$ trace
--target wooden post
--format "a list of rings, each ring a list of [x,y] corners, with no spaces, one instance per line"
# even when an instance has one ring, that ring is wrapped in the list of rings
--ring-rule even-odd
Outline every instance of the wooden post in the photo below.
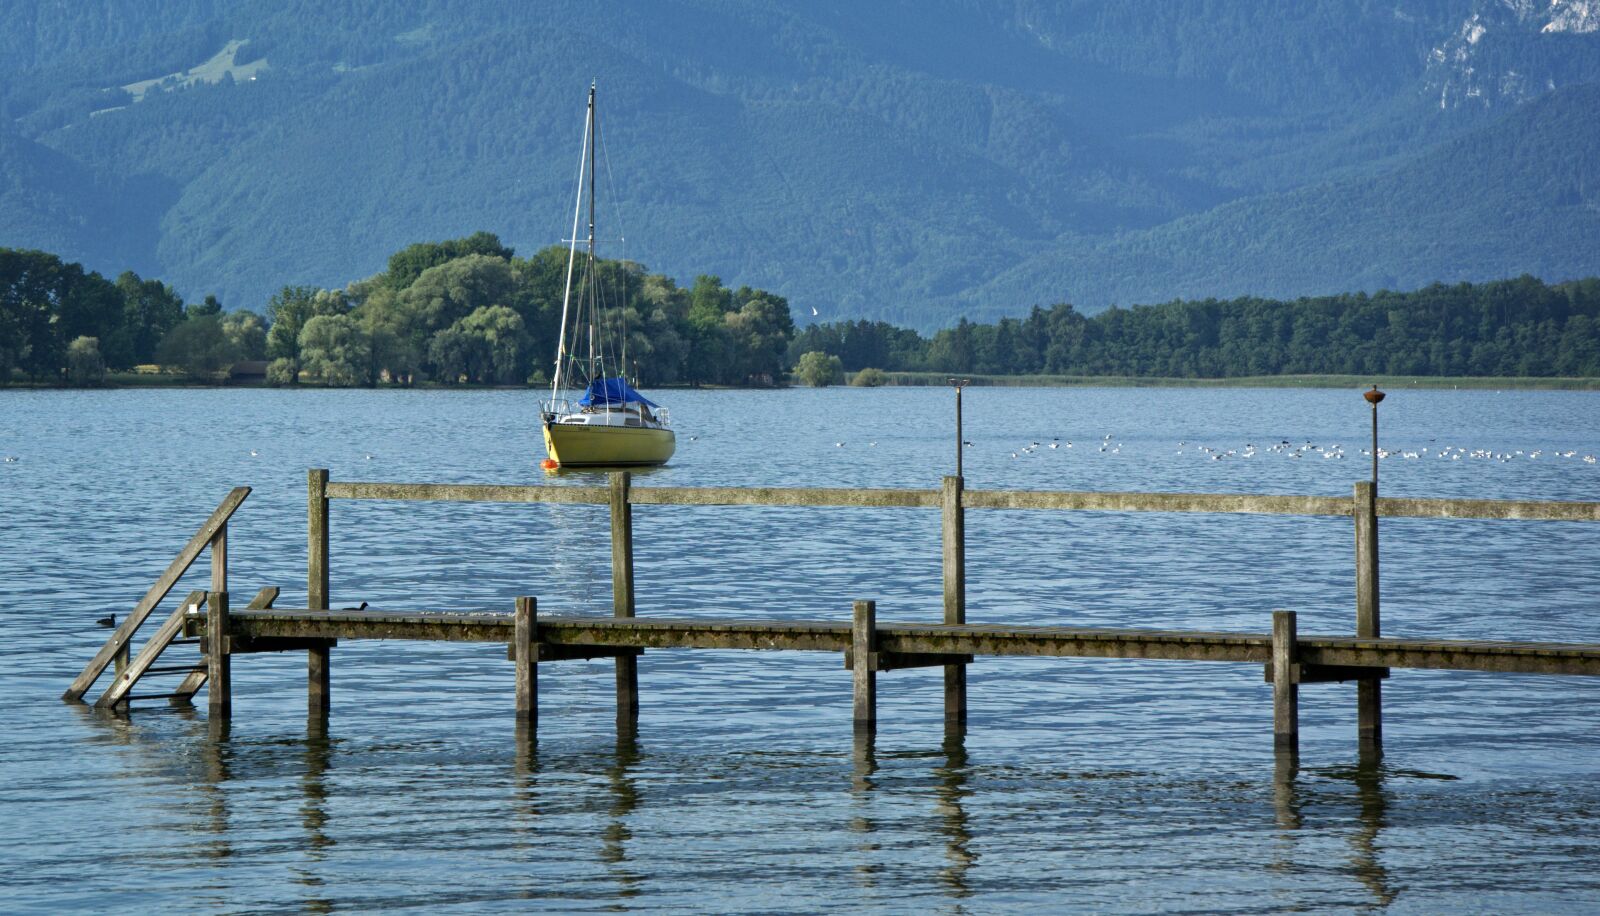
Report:
[[[520,734],[525,727],[528,738],[535,736],[537,727],[537,635],[536,598],[519,596],[516,600],[514,637],[516,714]]]
[[[1381,635],[1378,537],[1377,486],[1375,482],[1363,481],[1354,484],[1357,605],[1356,636],[1375,638]],[[1375,678],[1358,678],[1358,739],[1361,752],[1369,754],[1382,754],[1382,728],[1381,679]]]
[[[228,526],[225,522],[209,540],[210,564],[210,586],[208,591],[228,592]]]
[[[326,494],[329,475],[327,469],[308,470],[308,587],[307,608],[311,610],[326,610],[329,606],[329,501]],[[308,716],[325,717],[329,713],[331,702],[331,650],[325,646],[307,649]]]
[[[309,469],[308,477],[308,610],[325,610],[329,608],[329,501],[327,497],[328,471],[324,469]]]
[[[1296,613],[1291,611],[1273,611],[1272,650],[1274,717],[1274,746],[1277,753],[1298,754],[1298,662]]]
[[[944,598],[944,624],[966,624],[965,603],[965,562],[963,490],[964,478],[958,475],[943,477],[941,494]],[[964,730],[967,722],[967,702],[966,665],[944,665],[944,709],[946,730]]]
[[[324,719],[329,715],[331,703],[331,682],[330,673],[331,649],[326,646],[308,648],[308,717]]]
[[[632,523],[630,496],[631,474],[625,471],[610,473],[610,507],[614,617],[631,619],[635,614]],[[638,718],[639,708],[636,656],[618,656],[616,662],[617,723],[620,733],[631,733]]]
[[[210,569],[210,583],[208,594],[226,594],[228,590],[228,527],[225,521],[209,541]],[[231,714],[231,680],[225,688],[227,694],[223,700],[224,710],[219,715],[225,716]],[[216,689],[213,685],[210,695],[215,710]],[[231,668],[231,664],[224,655],[224,664]],[[228,612],[224,607],[224,616]]]
[[[874,601],[855,601],[854,605],[852,643],[853,667],[853,716],[855,731],[860,732],[873,732],[876,725],[876,686],[875,657],[877,650]]]
[[[228,635],[229,621],[228,596],[226,592],[214,591],[207,594],[207,624],[206,643],[207,647],[209,710],[214,719],[231,717],[231,672]]]

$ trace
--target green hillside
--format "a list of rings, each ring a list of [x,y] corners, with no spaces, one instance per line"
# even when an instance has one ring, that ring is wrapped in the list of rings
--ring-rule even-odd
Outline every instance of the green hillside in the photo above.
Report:
[[[602,134],[619,204],[607,232],[627,237],[607,250],[682,279],[701,271],[786,296],[803,316],[880,318],[925,329],[1066,300],[1089,312],[1112,303],[1251,293],[1278,296],[1534,273],[1552,281],[1596,272],[1600,238],[1593,212],[1600,32],[1547,31],[1566,0],[1516,13],[1488,0],[1318,0],[1289,8],[1245,2],[937,2],[834,5],[753,0],[677,0],[651,4],[437,0],[407,4],[190,0],[163,4],[159,18],[131,0],[76,4],[12,0],[0,28],[0,246],[45,248],[93,268],[161,277],[191,299],[215,292],[228,306],[260,309],[283,282],[335,287],[382,270],[387,254],[412,242],[490,230],[519,251],[535,251],[567,236],[584,93],[591,78],[600,82]],[[1466,43],[1461,28],[1475,15],[1488,31]]]
[[[1172,288],[1192,286],[1220,296],[1253,295],[1272,297],[1333,293],[1345,289],[1416,289],[1442,277],[1475,282],[1524,272],[1561,281],[1594,272],[1600,228],[1600,84],[1558,90],[1486,127],[1438,146],[1386,172],[1236,201],[1158,228],[1109,240],[1073,239],[1014,268],[964,297],[970,316],[990,320],[1016,311],[996,304],[1021,300],[1042,286],[1062,301],[1109,300],[1126,304],[1156,301]]]

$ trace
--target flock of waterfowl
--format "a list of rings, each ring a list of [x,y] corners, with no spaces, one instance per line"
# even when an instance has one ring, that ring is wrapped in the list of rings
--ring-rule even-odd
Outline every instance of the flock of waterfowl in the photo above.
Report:
[[[1341,460],[1347,457],[1371,458],[1371,449],[1358,447],[1348,452],[1343,444],[1320,445],[1308,440],[1299,444],[1283,439],[1262,446],[1248,442],[1239,447],[1225,448],[1182,441],[1177,442],[1176,454],[1196,456],[1215,461],[1232,459],[1249,460],[1258,457],[1280,456],[1292,459],[1319,458],[1327,460]],[[1414,449],[1378,449],[1378,459],[1488,460],[1506,463],[1518,460],[1557,460],[1574,459],[1592,465],[1600,461],[1594,454],[1579,454],[1578,450],[1542,449],[1503,451],[1488,449],[1471,449],[1463,446],[1447,445],[1442,447],[1426,446]],[[1011,458],[1024,458],[1044,448],[1052,450],[1074,448],[1073,441],[1054,438],[1046,444],[1036,440],[1009,453]],[[1125,443],[1113,441],[1113,434],[1107,433],[1098,444],[1098,453],[1119,454]],[[964,446],[973,447],[972,441],[964,441]]]

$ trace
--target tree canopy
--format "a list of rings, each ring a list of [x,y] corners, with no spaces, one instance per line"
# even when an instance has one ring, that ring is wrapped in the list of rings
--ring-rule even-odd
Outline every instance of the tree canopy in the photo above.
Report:
[[[860,384],[881,383],[881,375],[861,370],[1207,378],[1287,374],[1346,374],[1600,377],[1600,277],[1551,285],[1530,276],[1479,284],[1433,285],[1410,292],[1358,293],[1283,301],[1254,297],[1185,301],[1112,309],[1088,317],[1066,302],[986,325],[965,320],[928,336],[884,322],[861,320],[795,326],[787,300],[766,290],[725,287],[717,275],[701,274],[687,288],[632,261],[600,261],[600,281],[618,292],[599,313],[608,336],[627,339],[627,374],[641,385],[781,385],[794,373],[806,384],[837,384],[850,372]],[[212,297],[188,306],[171,286],[126,271],[113,282],[46,252],[0,249],[0,382],[19,376],[39,381],[92,384],[112,372],[156,360],[200,380],[213,377],[240,359],[270,359],[268,381],[291,385],[303,379],[327,385],[548,383],[559,332],[567,250],[552,246],[520,259],[488,232],[462,239],[409,246],[391,260],[392,269],[336,290],[286,284],[271,298],[266,315],[226,310]]]

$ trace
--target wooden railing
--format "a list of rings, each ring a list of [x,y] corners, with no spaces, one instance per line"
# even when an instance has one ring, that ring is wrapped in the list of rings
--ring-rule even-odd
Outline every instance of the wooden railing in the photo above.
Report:
[[[210,592],[227,592],[227,523],[251,492],[250,487],[238,487],[233,489],[192,537],[71,684],[62,698],[69,701],[79,701],[109,665],[115,661],[117,675],[122,675],[129,669],[131,641],[139,628],[204,550],[210,550]],[[180,607],[145,648],[150,652],[141,669],[140,674],[180,631],[185,607]],[[136,677],[120,680],[112,689],[119,692],[118,703]]]
[[[308,475],[308,601],[305,609],[271,610],[278,589],[263,589],[244,610],[229,613],[227,522],[251,491],[238,487],[220,504],[71,685],[64,698],[79,701],[107,666],[117,663],[117,678],[96,705],[121,709],[130,699],[188,698],[208,683],[211,714],[231,714],[230,656],[258,652],[307,651],[311,713],[329,712],[329,653],[340,638],[404,638],[507,642],[517,663],[518,718],[534,717],[537,662],[610,657],[617,663],[618,725],[631,727],[638,714],[637,654],[646,649],[676,647],[842,650],[855,679],[856,724],[875,722],[875,673],[909,667],[943,667],[946,726],[965,727],[967,666],[975,655],[1039,655],[1265,662],[1274,693],[1275,736],[1280,750],[1294,750],[1298,737],[1297,688],[1300,683],[1355,680],[1358,688],[1358,728],[1363,750],[1381,750],[1381,682],[1390,666],[1556,674],[1600,674],[1600,645],[1381,638],[1379,619],[1378,521],[1383,517],[1600,521],[1600,502],[1379,498],[1372,482],[1355,483],[1352,498],[1239,494],[967,490],[961,477],[945,477],[937,489],[635,487],[628,472],[612,473],[606,486],[519,486],[328,481],[328,471],[314,468]],[[1354,636],[1299,637],[1293,611],[1275,612],[1272,632],[1255,634],[967,625],[964,515],[967,509],[1299,515],[1347,518],[1354,520],[1356,615]],[[635,618],[632,511],[635,505],[890,508],[938,509],[942,517],[943,622],[878,625],[874,601],[856,601],[853,622]],[[613,609],[611,618],[535,618],[533,598],[518,598],[515,615],[414,612],[329,611],[329,507],[334,499],[606,505],[610,509]],[[211,589],[192,593],[130,661],[132,636],[204,550],[211,551]],[[154,666],[166,646],[203,631],[204,666]],[[174,694],[132,695],[139,677],[156,673],[186,674]]]
[[[631,511],[634,505],[898,508],[939,508],[942,518],[943,625],[966,624],[965,510],[971,509],[1298,515],[1352,518],[1355,526],[1356,638],[1373,639],[1381,637],[1378,520],[1384,517],[1600,521],[1600,502],[1578,502],[1378,497],[1376,483],[1356,482],[1351,498],[1285,495],[997,490],[967,490],[961,477],[945,477],[939,489],[637,487],[627,472],[613,472],[608,486],[484,485],[329,481],[326,469],[309,473],[310,525],[309,568],[311,608],[327,608],[328,506],[330,500],[458,501],[609,505],[611,512],[614,617],[634,617]],[[1358,731],[1364,748],[1381,746],[1381,681],[1387,670],[1365,670],[1358,679]],[[945,665],[945,714],[948,725],[964,725],[967,715],[965,664]],[[637,710],[635,660],[618,659],[619,718]]]

